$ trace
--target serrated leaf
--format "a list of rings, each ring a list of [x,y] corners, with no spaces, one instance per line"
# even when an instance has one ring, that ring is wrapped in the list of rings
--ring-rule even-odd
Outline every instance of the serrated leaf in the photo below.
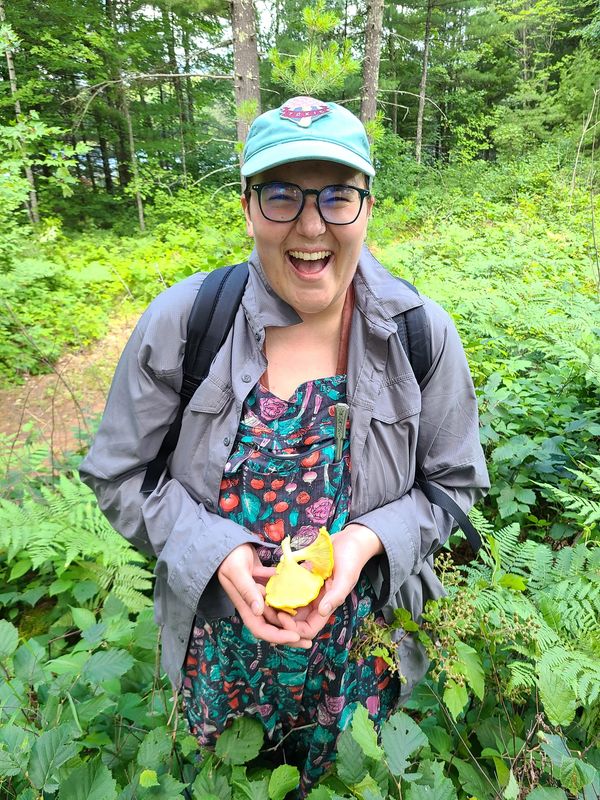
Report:
[[[367,771],[365,754],[360,746],[353,737],[349,729],[345,729],[338,738],[337,750],[336,769],[339,777],[346,785],[355,785],[366,775]]]
[[[472,690],[479,699],[483,699],[484,693],[484,671],[481,662],[481,658],[475,649],[467,645],[463,642],[457,641],[456,647],[460,660],[459,664],[455,666],[459,672],[464,676]]]
[[[443,694],[443,700],[455,721],[465,707],[468,701],[468,694],[465,686],[459,684],[452,679],[448,679]]]
[[[219,798],[219,800],[231,800],[232,796],[232,790],[231,785],[228,779],[225,775],[218,771],[214,761],[209,757],[208,761],[203,765],[199,774],[196,778],[193,784],[192,789],[194,800],[201,800],[206,797],[213,795]]]
[[[540,787],[538,786],[528,793],[525,800],[567,800],[567,796],[563,789],[551,787]]]
[[[108,769],[99,758],[75,768],[61,783],[58,800],[115,800],[117,793],[116,782]]]
[[[51,671],[57,675],[70,675],[74,676],[80,674],[89,657],[89,653],[85,652],[80,652],[76,653],[67,653],[48,662],[47,666]]]
[[[520,788],[513,773],[512,768],[509,773],[509,777],[508,782],[504,790],[502,795],[505,800],[518,800],[520,792]]]
[[[43,665],[47,660],[46,649],[34,639],[30,639],[22,644],[17,650],[14,656],[13,664],[15,675],[28,684],[30,684],[35,688],[47,677]]]
[[[74,624],[82,631],[84,631],[96,624],[96,619],[93,613],[89,609],[81,608],[71,607],[71,612]]]
[[[77,753],[78,747],[72,740],[72,732],[70,726],[63,725],[44,732],[36,740],[33,745],[28,771],[31,782],[37,789],[52,792],[57,790],[59,785],[56,772],[60,766]]]
[[[166,772],[158,777],[159,785],[144,789],[141,795],[145,800],[179,800],[182,792],[187,786],[180,782]]]
[[[459,779],[461,786],[467,794],[475,796],[479,800],[491,800],[497,796],[498,790],[496,785],[482,768],[478,768],[460,759],[455,759],[453,762],[457,769],[459,774]]]
[[[577,707],[577,700],[574,688],[564,681],[559,671],[552,671],[548,669],[544,669],[538,680],[540,696],[546,714],[552,725],[565,726],[571,723],[574,719]]]
[[[231,726],[220,735],[216,743],[215,754],[229,764],[238,765],[244,764],[256,757],[260,751],[264,738],[264,730],[259,721],[245,716],[234,720]]]
[[[299,771],[296,767],[288,765],[280,765],[273,771],[269,780],[268,789],[268,793],[270,800],[284,800],[285,796],[299,785],[300,775]]]
[[[425,731],[430,745],[444,758],[450,758],[453,754],[453,740],[446,730],[438,726],[433,726]]]
[[[367,709],[364,706],[359,704],[356,708],[352,717],[351,730],[352,736],[362,749],[366,756],[377,761],[381,760],[384,754],[382,749],[378,744],[377,739],[377,735],[373,721],[369,717]]]
[[[383,724],[381,731],[381,738],[387,763],[393,776],[402,776],[408,765],[408,759],[421,747],[427,744],[427,737],[411,717],[403,712],[398,712],[391,716],[389,720]]]
[[[0,746],[5,749],[0,749],[0,776],[13,776],[25,773],[29,759],[33,735],[23,730],[15,725],[7,724],[3,724],[0,728]]]
[[[0,620],[0,661],[6,659],[14,653],[18,646],[19,634],[16,627],[6,620]]]
[[[155,768],[166,761],[170,756],[172,749],[172,741],[169,728],[165,726],[156,728],[149,732],[144,738],[140,746],[137,756],[137,761],[140,766],[149,769]]]
[[[456,790],[451,780],[443,776],[436,776],[436,783],[432,786],[412,783],[409,787],[406,794],[406,800],[457,800],[457,795]]]
[[[140,785],[144,788],[148,788],[154,786],[159,786],[158,776],[155,770],[146,769],[141,772],[139,780]]]
[[[111,649],[94,653],[85,664],[82,673],[84,679],[90,683],[95,684],[99,684],[107,680],[120,677],[128,671],[134,663],[134,659],[130,654],[123,650],[117,649]]]

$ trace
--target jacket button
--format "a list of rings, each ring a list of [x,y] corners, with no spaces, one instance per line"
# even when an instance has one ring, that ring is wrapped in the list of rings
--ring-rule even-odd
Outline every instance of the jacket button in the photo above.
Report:
[[[211,499],[210,498],[206,498],[204,501],[204,505],[208,508],[212,508],[213,507],[213,503]]]
[[[242,377],[242,381],[245,383],[249,383],[251,380],[251,376],[248,374],[244,374]]]
[[[229,446],[230,442],[230,437],[226,436],[223,440],[223,444],[226,446]]]

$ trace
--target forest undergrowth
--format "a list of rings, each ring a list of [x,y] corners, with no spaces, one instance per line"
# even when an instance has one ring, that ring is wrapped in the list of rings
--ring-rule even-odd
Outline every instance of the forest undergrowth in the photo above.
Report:
[[[336,770],[310,797],[423,800],[555,800],[600,798],[600,421],[598,417],[600,373],[599,271],[590,203],[599,219],[600,205],[584,188],[571,189],[570,174],[559,169],[550,149],[511,165],[472,164],[438,170],[399,171],[382,185],[369,233],[369,246],[386,267],[410,280],[454,315],[475,379],[492,490],[473,517],[486,542],[479,559],[465,566],[450,554],[463,552],[458,536],[437,559],[449,596],[429,605],[420,627],[400,613],[396,625],[421,637],[433,661],[428,676],[377,737],[364,709],[358,708],[340,743]],[[80,453],[66,453],[60,464],[51,461],[33,433],[16,454],[10,436],[0,440],[0,672],[0,794],[8,798],[74,800],[148,798],[285,798],[298,783],[297,765],[266,766],[261,725],[243,719],[221,738],[217,752],[198,762],[196,742],[185,729],[157,663],[157,630],[151,615],[151,563],[112,531],[73,472]],[[163,288],[195,271],[243,260],[250,249],[235,196],[189,191],[154,196],[146,236],[126,236],[107,229],[73,233],[52,218],[13,255],[16,268],[0,273],[0,288],[9,306],[0,323],[0,377],[13,385],[25,373],[51,369],[58,350],[85,345],[103,335],[109,318],[121,307],[140,309]],[[386,661],[395,657],[389,631],[371,627],[360,644]]]

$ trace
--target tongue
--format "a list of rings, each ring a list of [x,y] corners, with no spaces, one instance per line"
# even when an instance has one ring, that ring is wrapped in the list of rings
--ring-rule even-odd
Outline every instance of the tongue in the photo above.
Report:
[[[300,272],[306,274],[315,274],[324,269],[330,257],[314,260],[304,260],[290,255],[289,258],[296,269]]]

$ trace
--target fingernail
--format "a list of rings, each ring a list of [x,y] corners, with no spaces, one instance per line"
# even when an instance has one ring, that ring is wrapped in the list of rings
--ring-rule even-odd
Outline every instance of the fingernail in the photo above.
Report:
[[[330,603],[326,602],[322,604],[320,612],[322,616],[328,616],[331,612],[332,611],[332,607]]]
[[[260,606],[257,600],[254,600],[251,605],[251,609],[254,614],[258,616],[260,613]]]

